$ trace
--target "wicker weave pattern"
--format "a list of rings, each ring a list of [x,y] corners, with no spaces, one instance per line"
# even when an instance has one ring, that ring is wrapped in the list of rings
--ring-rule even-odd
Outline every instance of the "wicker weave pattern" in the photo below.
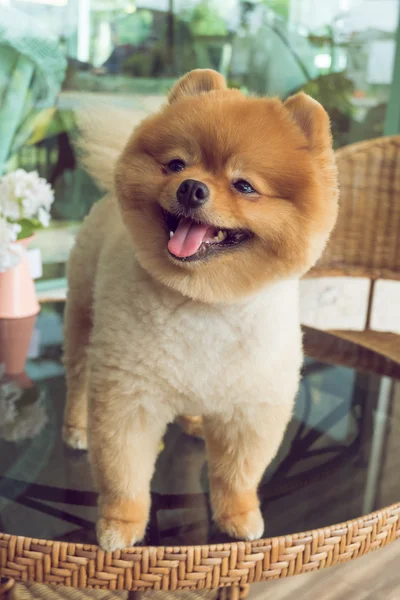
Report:
[[[310,272],[310,276],[337,275],[364,276],[373,279],[383,278],[400,280],[400,136],[384,137],[355,144],[339,149],[336,153],[339,174],[340,206],[338,221],[324,254],[315,268]]]
[[[322,336],[320,331],[309,327],[304,327],[304,346],[307,355],[318,361],[334,365],[339,365],[356,368],[358,372],[365,372],[389,376],[400,380],[400,336],[394,334],[369,331],[356,332],[334,331],[335,335]]]
[[[107,554],[96,546],[48,541],[0,534],[0,574],[24,581],[109,590],[200,590],[235,585],[244,585],[259,581],[285,577],[327,567],[356,558],[396,540],[400,535],[400,502],[370,515],[341,524],[304,533],[257,541],[194,547],[139,547]],[[400,190],[400,136],[364,142],[339,150],[337,154],[341,194],[341,210],[339,221],[323,258],[313,270],[312,275],[358,275],[373,278],[400,279],[400,202],[394,201]]]
[[[33,583],[18,583],[13,587],[11,592],[6,596],[6,600],[118,600],[131,600],[127,592],[120,592],[105,590],[85,590],[67,587]],[[179,592],[151,592],[151,595],[143,596],[143,600],[151,598],[151,600],[217,600],[218,590],[212,590],[186,591],[184,590]],[[241,600],[240,591],[238,590],[236,600]],[[233,600],[228,594],[227,600]]]
[[[82,590],[73,588],[43,584],[29,583],[18,583],[13,587],[11,592],[2,600],[119,600],[127,600],[127,592],[116,592],[92,590]],[[166,598],[165,600],[170,600]]]
[[[269,579],[284,577],[326,567],[352,559],[385,545],[400,537],[400,502],[380,511],[346,523],[305,533],[257,541],[194,547],[139,547],[107,554],[95,546],[47,541],[0,534],[0,573],[18,580],[55,583],[76,587],[116,590],[163,590],[216,588],[234,584],[246,584]]]

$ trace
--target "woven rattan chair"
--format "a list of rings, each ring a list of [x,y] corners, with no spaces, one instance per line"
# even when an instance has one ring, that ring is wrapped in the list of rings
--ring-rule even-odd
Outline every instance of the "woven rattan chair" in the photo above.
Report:
[[[340,198],[340,210],[337,224],[322,258],[309,274],[310,277],[344,276],[367,277],[371,280],[367,313],[364,331],[340,331],[340,336],[382,353],[389,358],[400,360],[400,336],[393,333],[372,331],[370,327],[374,297],[375,283],[378,279],[400,280],[400,136],[391,136],[355,143],[340,149],[336,152],[339,174]]]
[[[241,600],[246,597],[248,585],[256,581],[289,576],[326,567],[352,559],[400,538],[400,502],[350,521],[302,533],[296,533],[257,541],[181,547],[138,547],[107,554],[95,546],[62,541],[42,540],[0,533],[0,568],[5,576],[28,582],[25,589],[18,583],[12,591],[10,581],[0,582],[0,592],[15,594],[9,600],[27,600],[41,583],[72,586],[75,598],[80,597],[76,588],[99,587],[112,591],[130,589],[134,583],[139,589],[158,590],[160,600],[164,591],[166,600],[178,595],[178,589],[185,588],[184,595],[194,600],[201,597],[222,600]],[[312,276],[344,275],[369,277],[371,281],[371,308],[375,281],[383,278],[400,280],[400,192],[400,137],[392,137],[357,144],[338,151],[341,193],[341,212],[338,224],[324,257],[313,270]],[[398,377],[398,366],[375,362],[380,358],[362,348],[357,352],[343,340],[336,341],[329,336],[321,336],[309,327],[305,332],[304,341],[310,356],[323,361],[352,366],[384,375]],[[369,308],[365,332],[341,332],[342,336],[362,343],[400,361],[400,336],[371,332],[369,328],[370,312]],[[199,433],[197,419],[188,421],[193,433]],[[130,592],[129,600],[138,600],[140,592]],[[193,589],[200,584],[212,590]],[[52,598],[53,589],[49,589],[46,597]],[[58,597],[73,597],[61,592]],[[235,584],[233,588],[215,588]]]

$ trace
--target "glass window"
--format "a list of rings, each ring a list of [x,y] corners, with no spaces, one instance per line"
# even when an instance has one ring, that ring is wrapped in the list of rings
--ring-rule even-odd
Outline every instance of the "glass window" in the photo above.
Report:
[[[50,229],[39,232],[36,242],[41,247],[45,263],[44,280],[50,280],[52,287],[63,284],[65,261],[80,223],[100,194],[93,181],[79,166],[73,142],[76,131],[74,112],[95,97],[103,102],[152,112],[163,102],[167,91],[180,74],[197,67],[217,69],[227,77],[229,85],[253,93],[285,97],[302,89],[321,102],[330,114],[336,147],[360,140],[382,135],[393,73],[399,5],[397,0],[171,0],[0,0],[0,124],[6,133],[0,144],[0,166],[3,172],[19,167],[37,171],[54,186],[56,195]],[[23,80],[16,84],[16,72],[24,74]],[[10,122],[11,107],[15,122]]]

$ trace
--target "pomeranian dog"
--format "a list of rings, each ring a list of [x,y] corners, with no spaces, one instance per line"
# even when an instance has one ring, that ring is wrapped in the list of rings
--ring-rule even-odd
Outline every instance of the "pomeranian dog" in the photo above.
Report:
[[[211,70],[194,70],[179,80],[169,95],[168,103],[158,114],[145,118],[132,132],[129,117],[110,114],[85,132],[86,167],[109,192],[94,206],[79,232],[68,266],[69,291],[65,318],[65,362],[68,392],[63,435],[69,446],[88,449],[99,497],[98,540],[103,550],[112,551],[133,545],[144,537],[149,514],[151,480],[161,440],[167,425],[181,415],[202,415],[209,469],[210,496],[214,519],[221,530],[236,538],[254,540],[265,531],[256,490],[265,469],[276,454],[292,412],[302,361],[302,344],[298,310],[298,279],[318,260],[336,220],[338,193],[329,119],[321,105],[301,92],[283,102],[276,98],[247,97],[237,90],[227,88],[223,76]]]

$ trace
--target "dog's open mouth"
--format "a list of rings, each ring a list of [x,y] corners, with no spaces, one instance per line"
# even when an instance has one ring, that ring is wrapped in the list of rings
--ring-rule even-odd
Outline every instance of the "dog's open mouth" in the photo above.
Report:
[[[232,229],[221,229],[208,224],[197,221],[188,217],[180,217],[163,210],[164,218],[168,229],[169,235],[168,249],[171,255],[176,259],[183,261],[192,261],[201,259],[214,253],[241,245],[252,237],[251,232],[246,230]]]

